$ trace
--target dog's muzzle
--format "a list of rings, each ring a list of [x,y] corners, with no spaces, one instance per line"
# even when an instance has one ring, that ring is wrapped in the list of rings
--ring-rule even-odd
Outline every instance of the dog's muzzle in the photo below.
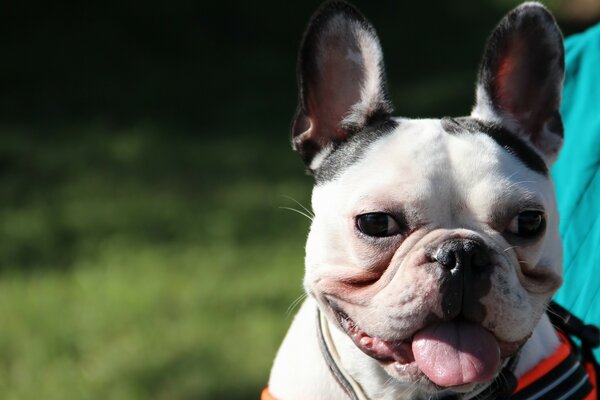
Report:
[[[440,286],[442,316],[442,320],[451,320],[459,318],[481,324],[486,315],[485,308],[479,300],[488,293],[491,287],[490,277],[494,266],[491,261],[490,250],[482,241],[471,239],[459,239],[453,238],[442,242],[430,252],[430,259],[438,266],[441,271]]]

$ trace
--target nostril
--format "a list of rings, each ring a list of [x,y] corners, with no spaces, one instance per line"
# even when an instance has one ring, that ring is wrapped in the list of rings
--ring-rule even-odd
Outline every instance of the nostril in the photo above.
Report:
[[[454,250],[447,247],[440,247],[436,252],[432,258],[445,268],[452,269],[456,266],[457,262],[457,258]]]
[[[440,245],[431,258],[444,268],[450,270],[457,268],[484,267],[488,262],[488,257],[487,252],[483,245],[477,241],[466,239],[453,239],[444,242]]]

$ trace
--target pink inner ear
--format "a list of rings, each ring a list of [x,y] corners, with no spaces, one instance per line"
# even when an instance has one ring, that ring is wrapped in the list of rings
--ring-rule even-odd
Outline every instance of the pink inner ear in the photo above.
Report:
[[[355,55],[359,54],[359,50],[351,45],[346,43],[339,37],[330,38],[321,50],[322,57],[318,67],[318,76],[315,83],[314,91],[310,93],[307,102],[308,111],[311,122],[311,136],[323,145],[332,141],[337,142],[347,139],[348,131],[342,125],[342,121],[349,113],[354,105],[361,101],[362,82],[365,78],[364,66],[361,62],[348,56],[347,51]]]
[[[539,132],[544,121],[541,115],[545,110],[542,106],[547,99],[537,97],[543,88],[543,84],[539,76],[532,75],[528,64],[527,46],[516,38],[510,41],[506,52],[498,63],[498,68],[496,72],[495,93],[497,103],[502,111],[508,113],[513,119],[517,121],[531,134],[535,137]]]
[[[510,102],[510,93],[508,93],[508,81],[512,71],[514,70],[514,65],[515,59],[510,53],[500,61],[497,73],[496,84],[496,94],[497,98],[504,109],[505,104]]]
[[[348,110],[343,110],[334,104],[327,104],[319,105],[318,102],[308,98],[309,118],[310,123],[306,131],[301,135],[306,139],[311,139],[317,142],[320,146],[324,146],[332,142],[340,142],[346,140],[348,136],[348,132],[340,124],[344,114]]]
[[[523,54],[524,44],[514,38],[510,43],[506,52],[500,60],[496,74],[496,86],[495,84],[496,97],[502,109],[512,114],[517,114],[521,112],[526,111],[528,94],[527,91],[527,82],[524,82],[525,76],[525,71],[522,71],[523,67],[520,63],[523,58]]]

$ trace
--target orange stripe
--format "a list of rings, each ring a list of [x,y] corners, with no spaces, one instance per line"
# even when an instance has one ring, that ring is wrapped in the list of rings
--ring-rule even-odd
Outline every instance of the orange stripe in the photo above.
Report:
[[[519,378],[517,387],[513,393],[516,393],[542,377],[567,358],[571,351],[571,346],[567,338],[562,333],[557,331],[561,343],[559,347],[552,355],[545,359],[529,371]]]
[[[585,362],[584,367],[588,375],[590,381],[593,387],[592,391],[586,396],[585,400],[597,400],[597,378],[595,369],[593,364],[591,363],[586,363]]]
[[[277,400],[270,392],[268,389],[268,387],[265,387],[262,392],[261,395],[260,400]]]

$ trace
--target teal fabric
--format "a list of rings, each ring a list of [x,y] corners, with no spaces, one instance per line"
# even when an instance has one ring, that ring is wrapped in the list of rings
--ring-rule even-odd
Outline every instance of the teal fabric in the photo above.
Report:
[[[560,227],[564,251],[564,284],[555,297],[556,301],[587,322],[600,325],[600,23],[583,33],[570,37],[565,41],[566,61],[566,75],[561,110],[565,127],[565,140],[562,152],[552,170],[556,185],[561,222]],[[596,356],[600,358],[600,351],[596,350]]]

